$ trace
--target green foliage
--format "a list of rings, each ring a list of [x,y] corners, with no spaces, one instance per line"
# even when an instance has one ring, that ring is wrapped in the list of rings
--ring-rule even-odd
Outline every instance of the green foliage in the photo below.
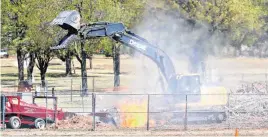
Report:
[[[58,15],[58,13],[64,10],[76,10],[80,12],[82,17],[82,22],[86,23],[102,21],[113,22],[120,22],[124,23],[128,27],[133,27],[139,20],[140,15],[144,8],[145,0],[129,0],[125,1],[119,0],[71,0],[73,1],[60,0],[56,1],[52,0],[45,0],[37,1],[33,0],[21,1],[10,2],[9,0],[4,0],[2,3],[2,35],[1,39],[2,39],[4,45],[22,45],[20,44],[29,45],[24,50],[31,51],[41,49],[45,49],[43,48],[51,46],[56,43],[52,41],[54,36],[55,39],[57,36],[56,34],[52,34],[52,30],[46,29],[51,26],[49,26],[49,22]],[[104,39],[100,40],[91,40],[86,43],[86,51],[89,55],[94,53],[98,49],[105,49],[107,53],[111,53],[112,46],[112,42]],[[64,55],[66,53],[59,52]],[[15,23],[14,20],[18,20]]]
[[[264,22],[259,18],[264,15],[262,7],[258,5],[254,5],[252,0],[208,0],[204,1],[198,0],[190,0],[189,2],[181,3],[181,7],[185,12],[189,19],[190,18],[206,22],[211,26],[211,32],[213,33],[218,31],[222,33],[228,33],[230,37],[229,38],[233,40],[235,46],[238,46],[235,44],[241,45],[241,43],[249,44],[256,39],[252,32],[256,33],[260,32]],[[247,36],[250,35],[250,37]]]
[[[26,22],[28,26],[32,26],[27,30],[27,37],[28,35],[31,39],[32,44],[33,46],[31,47],[35,50],[43,49],[47,49],[50,47],[55,45],[56,43],[55,39],[57,36],[56,32],[60,29],[56,27],[50,27],[49,24],[50,21],[56,16],[55,11],[56,13],[57,9],[50,8],[45,6],[46,5],[53,5],[52,0],[50,1],[45,1],[48,3],[43,3],[44,6],[37,6],[41,3],[38,4],[36,1],[35,9],[31,12],[30,17],[31,15],[31,20],[29,20]],[[47,12],[48,8],[50,9],[48,13],[48,10]]]
[[[108,57],[112,56],[113,52],[112,51],[112,46],[110,46],[114,43],[112,43],[113,41],[108,38],[105,38],[100,42],[99,49],[103,49],[104,51],[105,56]]]
[[[7,47],[11,49],[15,49],[19,46],[20,46],[20,49],[24,50],[23,46],[30,44],[28,43],[29,37],[28,39],[25,35],[27,28],[27,26],[24,21],[26,20],[28,12],[26,3],[24,2],[26,1],[14,1],[12,2],[8,0],[3,0],[1,4],[2,11],[1,18],[1,40],[3,41],[2,44],[3,47]]]
[[[37,51],[41,49],[45,49],[56,44],[60,35],[55,32],[59,32],[60,28],[49,26],[49,22],[58,15],[58,13],[64,10],[76,10],[80,12],[82,16],[82,22],[86,23],[102,21],[115,22],[123,22],[128,28],[132,28],[142,20],[144,10],[153,8],[169,11],[180,11],[176,14],[183,14],[184,17],[198,21],[206,22],[211,28],[211,33],[224,33],[232,40],[234,47],[243,43],[250,45],[256,41],[260,35],[263,35],[265,31],[268,32],[268,0],[189,0],[187,1],[179,0],[105,0],[42,0],[38,1],[34,0],[3,0],[1,4],[2,13],[1,18],[1,35],[2,47],[7,47],[15,49],[19,47],[26,51]],[[91,40],[86,42],[86,51],[88,55],[91,55],[98,50],[104,49],[107,54],[112,54],[112,41],[106,38],[98,40]],[[58,52],[57,54],[65,55],[65,52]],[[74,50],[72,47],[70,50]]]

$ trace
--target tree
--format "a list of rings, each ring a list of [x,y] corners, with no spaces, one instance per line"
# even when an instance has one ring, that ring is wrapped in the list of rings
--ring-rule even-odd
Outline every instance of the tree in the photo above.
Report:
[[[256,34],[260,32],[260,27],[263,22],[259,19],[262,13],[260,7],[252,4],[252,0],[205,0],[207,1],[199,0],[168,0],[170,1],[165,1],[166,3],[163,9],[165,13],[172,16],[175,25],[176,20],[183,20],[187,23],[181,26],[186,26],[190,28],[189,30],[186,30],[186,35],[188,32],[194,34],[193,36],[198,36],[192,38],[192,42],[188,48],[190,52],[186,52],[189,58],[189,63],[190,68],[196,72],[201,68],[205,69],[204,64],[207,54],[218,55],[216,51],[229,44],[237,48],[240,52],[241,44],[251,45],[254,40],[257,36]],[[202,29],[202,34],[200,35],[197,33],[200,28]],[[182,24],[178,21],[178,27]],[[167,11],[165,11],[165,7],[167,7]]]
[[[122,1],[115,5],[116,8],[118,5],[118,8],[123,9],[119,12],[118,13],[116,17],[115,15],[115,20],[118,20],[125,23],[123,24],[125,25],[129,28],[134,26],[139,20],[140,15],[143,10],[143,7],[144,1],[139,0],[141,1]],[[114,77],[114,87],[116,87],[120,86],[120,45],[122,44],[113,44],[112,48],[113,50],[113,59]]]
[[[32,76],[33,72],[34,69],[36,56],[34,51],[30,51],[29,54],[29,58],[28,56],[29,60],[29,63],[27,69],[27,80],[31,83],[32,83],[33,75]]]
[[[30,20],[25,21],[25,22],[29,27],[26,33],[27,37],[29,37],[32,45],[29,49],[33,52],[37,62],[36,64],[39,70],[40,70],[40,74],[42,83],[42,86],[45,86],[45,77],[47,70],[49,62],[51,61],[54,55],[54,54],[50,49],[50,47],[54,46],[57,44],[57,40],[54,39],[57,38],[57,34],[55,32],[60,29],[55,27],[50,27],[49,24],[52,20],[57,14],[56,12],[60,10],[59,8],[61,3],[60,2],[56,2],[52,0],[42,1],[36,1],[32,0],[33,1],[30,1],[31,5],[31,9],[28,14],[31,18]]]
[[[114,87],[116,87],[120,86],[120,76],[119,78],[120,72],[120,44],[113,44],[112,49],[113,47],[113,62],[114,78]]]
[[[69,50],[67,50],[67,52],[65,56],[66,67],[66,71],[65,75],[68,76],[72,75],[72,67],[71,63],[72,59],[72,52]]]
[[[204,1],[198,0],[199,1],[190,0],[188,1],[178,1],[178,3],[188,18],[202,21],[207,22],[210,26],[210,37],[216,33],[223,33],[228,34],[226,38],[231,40],[231,44],[238,49],[240,49],[242,44],[252,44],[252,41],[249,40],[255,37],[253,35],[260,31],[261,27],[264,21],[259,19],[262,14],[262,9],[258,6],[254,5],[252,0],[208,0]]]
[[[18,80],[20,81],[24,80],[24,59],[27,52],[26,51],[25,47],[30,45],[29,44],[29,40],[26,36],[26,31],[28,27],[25,23],[26,19],[28,15],[29,7],[30,4],[24,1],[12,1],[4,0],[1,5],[2,11],[2,20],[1,27],[2,31],[1,35],[3,38],[5,43],[3,44],[9,44],[16,49],[18,65]]]
[[[45,77],[49,63],[53,58],[54,54],[50,49],[50,47],[54,46],[56,43],[54,40],[53,34],[54,30],[53,32],[49,27],[45,26],[43,26],[38,29],[33,27],[34,28],[30,29],[29,35],[31,35],[31,39],[33,43],[33,48],[35,49],[34,51],[37,62],[37,66],[40,71],[40,75],[42,84],[42,86],[45,86]]]
[[[259,57],[267,57],[268,48],[266,44],[267,42],[268,44],[268,11],[267,7],[268,5],[268,1],[266,0],[254,0],[253,3],[255,5],[261,7],[262,11],[262,16],[260,17],[263,21],[264,19],[264,23],[261,27],[262,33],[260,33],[257,39],[253,42],[253,46],[259,49],[260,53],[259,52]]]
[[[75,48],[74,53],[75,56],[79,62],[81,66],[81,70],[82,84],[82,96],[87,95],[88,93],[87,78],[86,63],[86,57],[87,55],[85,49],[85,41],[81,41],[79,42],[75,42],[74,47]]]
[[[40,48],[39,51],[36,52],[37,66],[40,71],[41,81],[43,87],[46,86],[45,77],[49,63],[53,58],[53,52],[52,52],[47,48]]]

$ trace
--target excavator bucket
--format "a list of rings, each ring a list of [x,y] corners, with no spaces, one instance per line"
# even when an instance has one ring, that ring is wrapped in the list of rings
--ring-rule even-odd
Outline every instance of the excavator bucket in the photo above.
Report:
[[[69,45],[73,42],[79,39],[77,35],[76,35],[81,26],[80,21],[81,18],[79,12],[78,12],[74,10],[68,10],[60,13],[59,14],[50,24],[51,25],[55,25],[59,26],[63,29],[68,30],[68,34],[62,38],[62,39],[57,46],[52,47],[49,49],[55,50],[59,49],[63,49],[68,48]]]
[[[66,30],[72,31],[76,31],[80,29],[80,24],[81,26],[80,21],[81,17],[79,13],[80,12],[78,12],[74,10],[69,10],[61,12],[60,12],[58,16],[51,22],[51,25],[57,25]]]
[[[116,128],[119,122],[118,120],[120,119],[118,113],[118,109],[114,107],[113,108],[105,109],[100,110],[99,112],[95,113],[95,116],[99,118],[99,121],[105,123],[114,125]],[[89,114],[92,116],[93,116],[93,114]]]

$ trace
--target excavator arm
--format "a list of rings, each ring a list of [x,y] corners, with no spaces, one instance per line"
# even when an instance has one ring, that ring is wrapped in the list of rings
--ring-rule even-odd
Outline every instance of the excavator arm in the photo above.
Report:
[[[135,34],[130,31],[126,30],[123,24],[121,23],[96,23],[92,25],[89,25],[88,29],[87,29],[82,32],[82,36],[85,36],[86,38],[105,37],[110,37],[110,38],[127,46],[134,49],[154,61],[160,69],[166,80],[169,81],[169,80],[175,73],[174,67],[170,59],[167,54],[158,48],[151,44],[146,40]]]
[[[62,13],[52,21],[52,25],[58,25],[64,29],[68,30],[68,34],[63,38],[57,46],[50,48],[53,49],[58,49],[67,48],[70,44],[72,42],[76,40],[83,39],[89,39],[101,37],[108,37],[114,40],[123,44],[124,45],[134,49],[142,54],[146,56],[156,63],[160,70],[161,70],[162,74],[167,82],[169,91],[170,90],[174,93],[176,89],[174,81],[175,81],[175,70],[172,62],[169,57],[165,52],[153,45],[143,38],[126,29],[124,25],[120,23],[98,22],[85,25],[79,27],[79,25],[70,24],[71,21],[67,20],[69,15],[73,15],[80,16],[79,14],[73,14],[77,11],[69,11],[73,13],[65,14],[67,15],[64,19]],[[78,17],[69,17],[72,18],[80,18]]]

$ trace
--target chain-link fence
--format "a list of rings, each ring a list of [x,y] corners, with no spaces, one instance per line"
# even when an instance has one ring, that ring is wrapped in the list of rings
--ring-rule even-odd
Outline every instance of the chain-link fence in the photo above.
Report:
[[[44,120],[47,128],[70,130],[76,129],[83,130],[113,130],[117,129],[154,130],[185,130],[218,129],[249,128],[253,129],[260,128],[268,128],[268,94],[253,94],[249,93],[237,94],[190,94],[186,95],[182,94],[137,94],[91,93],[86,96],[81,96],[81,94],[73,94],[71,102],[69,93],[54,92],[54,94],[50,92],[22,93],[1,93],[6,96],[4,103],[2,102],[1,112],[2,125],[4,120],[10,128],[10,121],[12,116],[18,116],[23,125],[29,125],[28,128],[36,128],[36,119],[40,118]],[[8,109],[3,110],[4,105],[7,108],[12,108],[12,110]],[[23,99],[16,98],[18,95]]]

